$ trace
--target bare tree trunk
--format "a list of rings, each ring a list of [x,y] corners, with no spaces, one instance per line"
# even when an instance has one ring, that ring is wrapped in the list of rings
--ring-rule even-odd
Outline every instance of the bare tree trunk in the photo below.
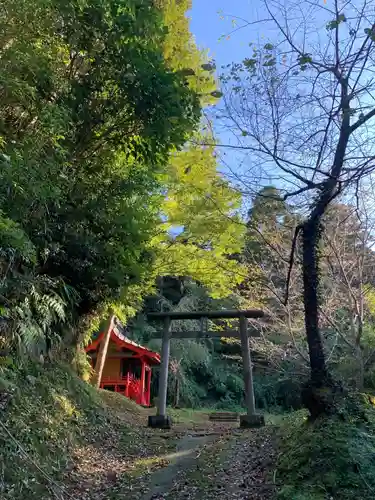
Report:
[[[319,301],[318,297],[319,279],[319,252],[318,248],[321,237],[321,225],[318,219],[306,221],[303,227],[303,273],[305,322],[306,333],[309,351],[311,374],[311,379],[315,382],[323,382],[327,377],[327,371],[322,341],[319,326]]]
[[[321,238],[322,227],[321,227],[320,217],[310,218],[303,226],[303,273],[305,320],[306,334],[309,350],[311,376],[309,381],[304,387],[302,391],[302,399],[304,406],[309,410],[312,420],[318,417],[322,414],[333,414],[336,410],[336,397],[343,392],[342,386],[337,382],[335,382],[328,372],[319,324],[319,245]]]

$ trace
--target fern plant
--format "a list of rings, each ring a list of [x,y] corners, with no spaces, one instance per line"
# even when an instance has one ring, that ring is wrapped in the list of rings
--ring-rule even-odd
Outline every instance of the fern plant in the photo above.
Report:
[[[24,357],[28,356],[39,357],[50,352],[53,346],[61,340],[64,329],[71,319],[71,312],[77,296],[74,291],[59,280],[55,280],[45,277],[40,277],[33,280],[29,278],[24,280],[23,297],[18,297],[15,303],[3,309],[3,317],[7,325],[5,333],[9,347]]]

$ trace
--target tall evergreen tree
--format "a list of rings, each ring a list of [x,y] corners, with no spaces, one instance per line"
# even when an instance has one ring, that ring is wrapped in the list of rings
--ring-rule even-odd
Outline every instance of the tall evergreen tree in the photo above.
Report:
[[[68,1],[53,0],[16,3],[7,0],[2,6],[0,21],[2,70],[0,80],[0,206],[5,243],[19,239],[20,258],[14,259],[11,248],[5,248],[2,257],[6,274],[3,280],[3,304],[9,312],[11,304],[25,301],[32,291],[44,297],[66,287],[75,290],[75,310],[78,315],[89,314],[108,301],[123,301],[130,284],[140,285],[153,260],[153,255],[149,244],[157,227],[162,193],[161,177],[168,162],[170,152],[178,150],[194,130],[199,120],[200,105],[196,92],[187,85],[186,76],[174,69],[163,55],[167,35],[162,13],[152,0],[142,2],[123,0]]]

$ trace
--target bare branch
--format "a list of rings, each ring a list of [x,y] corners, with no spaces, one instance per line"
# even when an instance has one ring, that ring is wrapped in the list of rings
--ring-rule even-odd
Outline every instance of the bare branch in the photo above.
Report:
[[[368,121],[375,116],[375,108],[368,113],[362,117],[350,127],[350,129],[351,133],[358,129],[358,128],[364,124]]]

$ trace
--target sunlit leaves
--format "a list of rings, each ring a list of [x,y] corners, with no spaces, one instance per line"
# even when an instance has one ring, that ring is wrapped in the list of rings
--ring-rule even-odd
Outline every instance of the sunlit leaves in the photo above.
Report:
[[[170,186],[163,207],[167,228],[178,228],[178,235],[172,239],[169,234],[160,235],[155,243],[158,260],[157,270],[160,274],[189,275],[203,283],[215,294],[227,294],[238,280],[241,280],[241,274],[238,264],[234,265],[234,261],[228,260],[227,256],[238,252],[242,247],[244,227],[239,221],[236,212],[240,203],[240,197],[218,173],[213,145],[203,147],[198,144],[203,138],[196,137],[198,145],[192,145],[187,149],[172,156],[169,171]],[[209,137],[205,140],[210,141]]]
[[[149,243],[157,229],[162,198],[159,175],[168,163],[170,151],[180,148],[199,121],[200,105],[193,83],[185,84],[194,75],[209,77],[200,67],[203,61],[198,50],[189,53],[190,33],[175,33],[179,24],[166,22],[169,14],[186,26],[184,11],[166,13],[164,21],[153,1],[111,0],[104,2],[73,0],[68,3],[55,0],[15,3],[8,0],[0,22],[0,32],[6,36],[2,58],[0,113],[1,156],[0,161],[0,208],[4,215],[0,229],[16,250],[17,244],[25,256],[28,240],[35,250],[37,265],[26,271],[61,278],[79,292],[80,302],[77,308],[79,314],[90,312],[104,302],[122,298],[132,284],[141,282],[154,261]],[[15,271],[25,264],[20,258],[12,262]],[[211,82],[203,81],[198,84],[210,91],[214,89]],[[6,300],[16,300],[21,288]]]
[[[168,33],[165,37],[163,45],[164,56],[171,68],[176,71],[186,68],[193,70],[187,77],[188,87],[198,94],[202,105],[213,104],[216,100],[211,94],[216,88],[216,83],[213,74],[215,67],[214,61],[208,59],[207,54],[198,48],[193,39],[189,27],[189,19],[185,14],[191,7],[191,0],[157,0],[162,10],[162,15],[164,23],[168,28]]]

